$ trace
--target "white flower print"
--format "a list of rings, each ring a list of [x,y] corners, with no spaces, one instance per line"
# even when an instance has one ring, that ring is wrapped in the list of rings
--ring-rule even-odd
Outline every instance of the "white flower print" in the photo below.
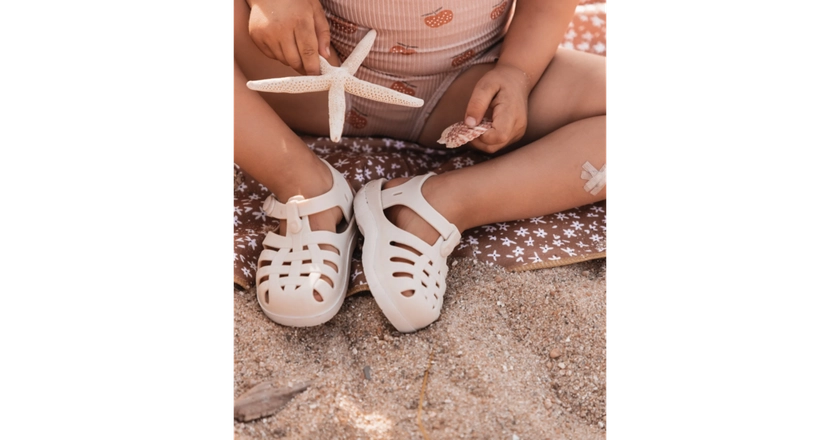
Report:
[[[254,210],[256,211],[252,212],[252,214],[255,218],[256,219],[265,222],[266,220],[266,212],[260,207],[259,211]]]

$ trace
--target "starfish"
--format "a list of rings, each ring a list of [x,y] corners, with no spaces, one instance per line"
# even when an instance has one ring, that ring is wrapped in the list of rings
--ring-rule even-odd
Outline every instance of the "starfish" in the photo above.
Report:
[[[423,100],[382,86],[363,81],[353,76],[370,51],[376,36],[376,30],[371,30],[358,44],[340,67],[331,66],[325,58],[319,56],[321,75],[315,76],[301,76],[250,81],[246,84],[250,89],[258,91],[280,93],[305,93],[329,90],[329,117],[330,139],[334,142],[338,142],[341,138],[344,122],[344,115],[346,107],[344,91],[357,96],[386,103],[402,105],[412,107],[419,107],[425,104]]]

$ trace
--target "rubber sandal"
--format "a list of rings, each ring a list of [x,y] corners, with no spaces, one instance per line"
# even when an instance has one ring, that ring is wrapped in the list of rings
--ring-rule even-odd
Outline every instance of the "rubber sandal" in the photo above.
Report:
[[[445,280],[448,272],[446,260],[460,241],[460,234],[456,226],[450,223],[427,202],[421,192],[422,184],[435,173],[415,177],[396,187],[383,190],[384,178],[369,182],[357,194],[353,205],[360,231],[365,238],[362,252],[364,272],[371,292],[383,313],[396,329],[402,332],[412,332],[424,328],[439,318],[446,288]],[[390,222],[384,214],[384,210],[396,205],[402,205],[411,209],[437,230],[441,236],[432,246]],[[409,297],[401,294],[408,291],[413,292]]]
[[[299,327],[318,325],[328,321],[338,312],[345,298],[349,279],[349,264],[357,236],[356,222],[352,212],[353,191],[343,176],[324,160],[333,175],[333,187],[325,194],[307,200],[299,195],[291,197],[285,205],[269,195],[262,208],[269,217],[286,220],[286,236],[269,232],[263,242],[264,249],[259,256],[256,276],[258,301],[264,313],[273,321],[282,325]],[[310,230],[309,216],[336,206],[341,209],[344,219],[337,227],[337,232]],[[338,249],[338,253],[320,248],[318,244],[328,244]],[[335,263],[336,270],[325,262]],[[330,282],[325,281],[322,277],[328,278]],[[322,298],[316,298],[315,292]]]

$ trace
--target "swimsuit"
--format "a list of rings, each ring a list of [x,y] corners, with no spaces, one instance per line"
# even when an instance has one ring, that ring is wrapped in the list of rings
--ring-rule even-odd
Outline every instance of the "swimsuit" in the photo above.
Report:
[[[330,25],[331,41],[342,62],[371,28],[377,30],[377,37],[369,54],[356,73],[357,78],[424,99],[424,106],[413,108],[382,103],[346,94],[347,108],[344,132],[348,136],[384,136],[416,142],[427,119],[441,97],[458,75],[473,65],[497,61],[504,31],[513,11],[512,0],[390,0],[321,0]]]

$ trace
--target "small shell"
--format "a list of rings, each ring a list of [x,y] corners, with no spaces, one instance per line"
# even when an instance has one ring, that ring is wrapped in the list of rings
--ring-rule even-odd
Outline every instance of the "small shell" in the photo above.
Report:
[[[459,147],[482,135],[493,126],[490,120],[484,119],[480,124],[473,128],[469,128],[465,123],[461,122],[456,123],[448,127],[442,132],[441,137],[438,141],[439,144],[445,144],[447,148],[454,148]]]

